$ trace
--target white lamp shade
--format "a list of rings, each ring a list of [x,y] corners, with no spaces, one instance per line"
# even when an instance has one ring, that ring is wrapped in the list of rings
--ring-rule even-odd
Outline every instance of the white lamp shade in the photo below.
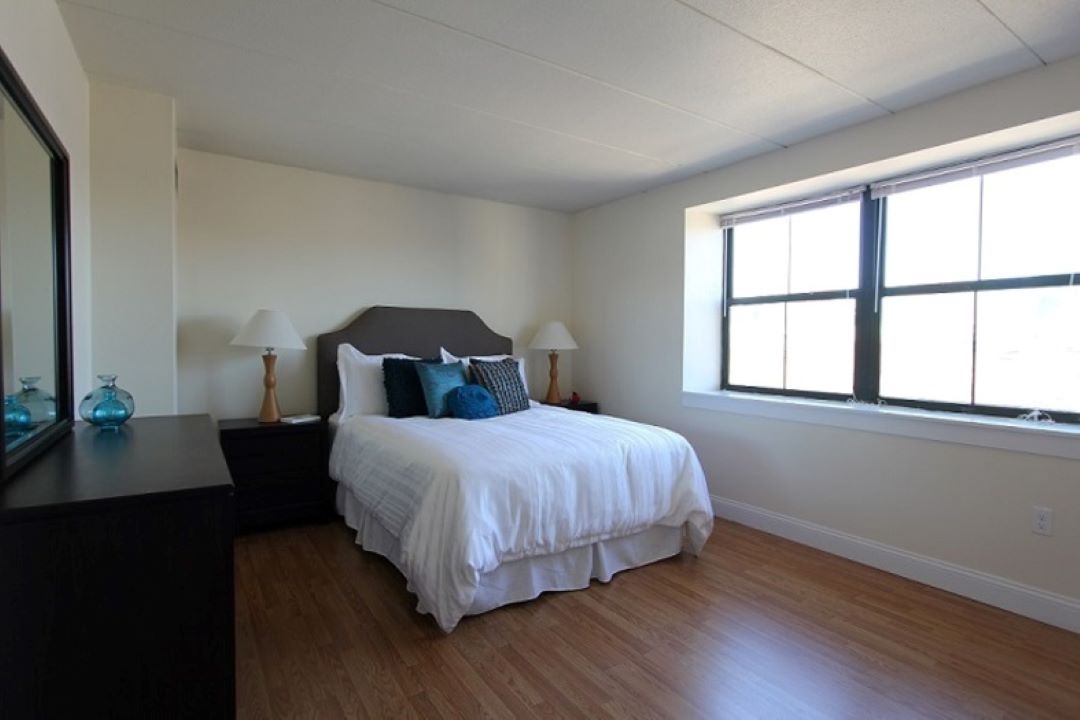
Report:
[[[231,342],[232,345],[256,347],[271,349],[306,349],[306,346],[285,313],[274,310],[260,309],[251,318]]]
[[[532,349],[553,351],[558,350],[571,350],[578,349],[578,345],[563,323],[559,321],[551,321],[542,325],[531,341],[529,347]]]

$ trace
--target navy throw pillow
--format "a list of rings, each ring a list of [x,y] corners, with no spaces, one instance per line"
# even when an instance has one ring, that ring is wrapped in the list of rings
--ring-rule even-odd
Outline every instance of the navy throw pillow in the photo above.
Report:
[[[428,414],[428,409],[416,367],[417,362],[430,363],[441,363],[441,359],[432,359],[418,360],[395,358],[383,358],[383,375],[388,407],[388,416],[396,418],[401,418]]]
[[[494,398],[488,390],[479,384],[466,384],[451,390],[447,395],[447,404],[452,417],[470,420],[490,418],[499,415],[499,409]]]

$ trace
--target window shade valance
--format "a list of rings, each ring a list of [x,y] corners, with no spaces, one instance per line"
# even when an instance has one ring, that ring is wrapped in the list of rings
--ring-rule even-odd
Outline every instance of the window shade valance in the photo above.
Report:
[[[1000,171],[1080,153],[1080,137],[1071,137],[1051,143],[1018,150],[944,167],[912,174],[870,184],[872,198],[876,199],[898,192],[907,191],[951,181]]]
[[[808,210],[829,205],[833,205],[858,199],[865,190],[865,185],[823,195],[806,198],[771,206],[726,214],[719,218],[719,227],[731,227],[741,223],[763,220]]]

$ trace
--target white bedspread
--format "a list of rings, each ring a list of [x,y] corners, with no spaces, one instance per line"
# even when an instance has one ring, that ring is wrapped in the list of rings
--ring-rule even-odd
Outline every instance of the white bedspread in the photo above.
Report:
[[[698,554],[712,530],[713,518],[704,475],[694,451],[682,436],[660,428],[604,416],[543,406],[505,416],[478,421],[422,418],[395,419],[379,416],[355,416],[337,426],[330,462],[331,477],[344,484],[402,544],[401,567],[420,600],[420,610],[432,613],[445,632],[453,629],[472,603],[480,576],[514,559],[558,552],[603,540],[631,535],[655,525],[685,526],[691,551]]]

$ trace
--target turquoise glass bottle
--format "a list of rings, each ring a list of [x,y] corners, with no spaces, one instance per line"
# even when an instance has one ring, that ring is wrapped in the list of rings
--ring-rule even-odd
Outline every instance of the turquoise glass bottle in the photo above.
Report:
[[[102,374],[97,376],[103,385],[84,397],[79,406],[80,417],[85,421],[103,429],[116,430],[133,415],[135,408],[134,399],[130,393],[116,386],[117,375],[113,374]]]

